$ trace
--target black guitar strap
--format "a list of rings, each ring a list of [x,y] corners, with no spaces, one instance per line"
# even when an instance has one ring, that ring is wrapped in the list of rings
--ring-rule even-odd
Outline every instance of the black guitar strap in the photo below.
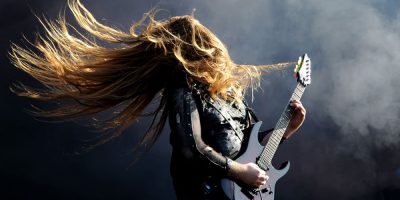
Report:
[[[216,109],[224,118],[230,125],[234,131],[237,136],[241,139],[243,135],[243,133],[238,123],[232,119],[233,114],[231,110],[222,105],[220,101],[214,101],[214,100],[210,98],[205,100]]]

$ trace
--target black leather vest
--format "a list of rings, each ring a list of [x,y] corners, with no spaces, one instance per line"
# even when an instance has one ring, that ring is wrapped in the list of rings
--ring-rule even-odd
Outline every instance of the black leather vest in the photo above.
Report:
[[[213,100],[208,94],[205,87],[200,84],[191,86],[184,85],[171,89],[168,106],[169,112],[169,121],[171,130],[170,141],[173,148],[171,163],[171,173],[178,199],[225,199],[219,186],[219,178],[225,177],[227,172],[226,163],[228,157],[234,159],[239,155],[243,145],[247,139],[248,132],[251,122],[254,117],[244,103],[236,104],[229,104],[223,100]],[[197,126],[201,126],[200,132],[193,129]]]
[[[221,154],[230,158],[235,158],[241,150],[242,143],[245,138],[245,133],[249,125],[249,117],[244,103],[242,102],[238,104],[230,104],[221,99],[217,100],[213,100],[204,89],[195,85],[194,88],[194,95],[200,116],[202,131],[202,137],[205,143],[209,145]]]

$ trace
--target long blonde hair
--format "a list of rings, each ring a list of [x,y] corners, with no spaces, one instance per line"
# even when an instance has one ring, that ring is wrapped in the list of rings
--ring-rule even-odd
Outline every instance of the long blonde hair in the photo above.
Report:
[[[231,102],[243,99],[244,91],[249,87],[257,87],[260,79],[260,69],[255,66],[247,65],[237,65],[231,59],[225,46],[215,35],[192,16],[182,16],[172,17],[164,21],[156,20],[154,11],[145,14],[141,20],[131,26],[128,33],[105,25],[98,22],[79,0],[69,0],[68,5],[80,27],[91,35],[87,37],[66,22],[65,17],[61,14],[57,21],[49,21],[45,19],[39,19],[45,30],[45,35],[39,35],[34,45],[35,51],[13,44],[10,54],[13,64],[29,74],[44,85],[44,89],[31,88],[22,84],[14,84],[11,88],[16,94],[34,99],[61,103],[60,107],[50,110],[35,109],[34,113],[39,116],[63,119],[71,119],[84,116],[89,116],[106,111],[124,103],[128,103],[121,111],[113,114],[110,118],[93,124],[102,130],[113,130],[111,135],[99,143],[105,142],[119,135],[140,116],[147,115],[153,115],[153,120],[149,129],[144,136],[140,144],[149,147],[156,141],[166,122],[168,110],[166,109],[168,86],[177,71],[183,71],[189,76],[188,80],[195,79],[208,83],[210,95],[214,98],[221,98]],[[158,105],[152,113],[143,113],[145,109],[157,97]],[[92,36],[104,42],[114,46],[107,46],[96,43]],[[286,65],[284,64],[260,67],[266,68]]]

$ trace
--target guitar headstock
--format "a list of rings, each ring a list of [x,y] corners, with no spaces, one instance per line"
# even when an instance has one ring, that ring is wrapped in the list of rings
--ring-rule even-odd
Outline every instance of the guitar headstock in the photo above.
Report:
[[[298,61],[294,70],[295,74],[296,78],[297,76],[297,81],[301,83],[305,87],[311,84],[311,60],[306,53],[305,55],[300,56]]]

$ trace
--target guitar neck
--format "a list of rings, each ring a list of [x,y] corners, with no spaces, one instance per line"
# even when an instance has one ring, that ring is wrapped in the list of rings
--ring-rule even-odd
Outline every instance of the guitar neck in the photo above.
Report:
[[[293,114],[293,110],[290,106],[289,103],[285,108],[278,121],[272,134],[269,139],[260,156],[257,162],[257,163],[262,169],[266,170],[271,163],[273,157],[287,128],[288,125],[291,118]],[[305,90],[305,86],[304,86],[300,83],[298,83],[289,101],[294,100],[300,100]]]

